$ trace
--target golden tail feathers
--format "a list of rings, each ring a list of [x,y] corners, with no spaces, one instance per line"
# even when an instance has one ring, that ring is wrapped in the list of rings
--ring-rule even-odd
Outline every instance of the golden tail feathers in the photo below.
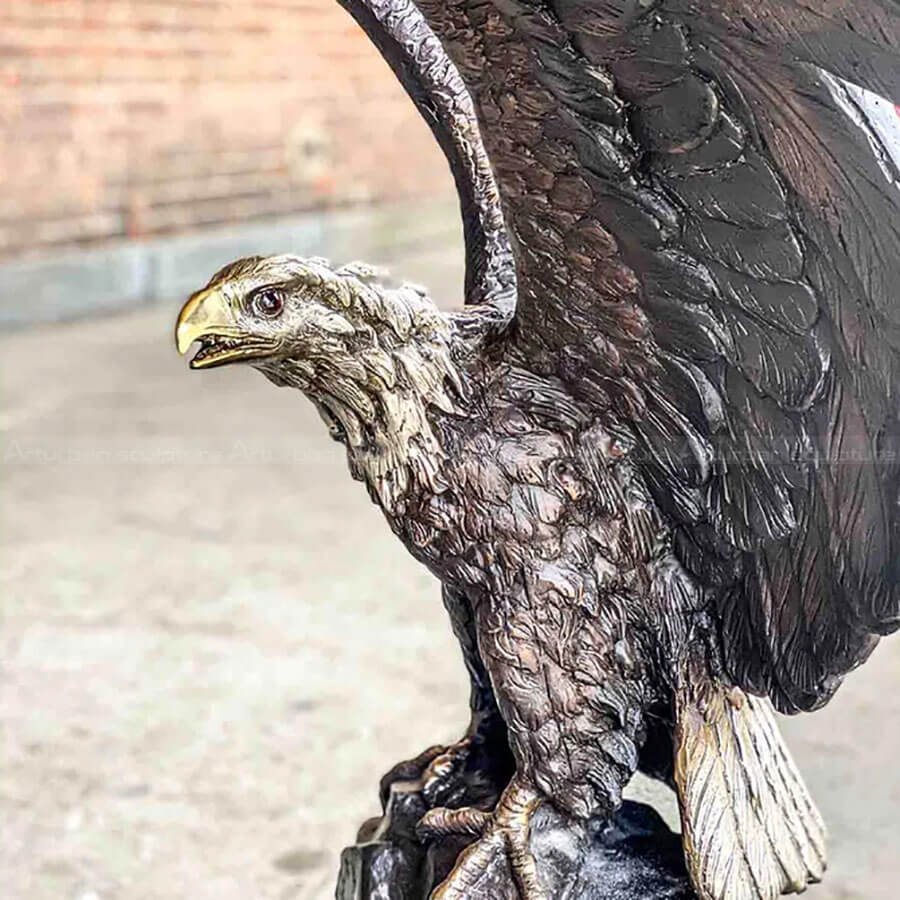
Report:
[[[701,685],[685,685],[678,691],[675,743],[675,776],[681,812],[683,842],[688,870],[700,900],[773,900],[783,893],[802,892],[808,883],[820,881],[826,867],[825,826],[781,737],[769,701],[707,681]]]

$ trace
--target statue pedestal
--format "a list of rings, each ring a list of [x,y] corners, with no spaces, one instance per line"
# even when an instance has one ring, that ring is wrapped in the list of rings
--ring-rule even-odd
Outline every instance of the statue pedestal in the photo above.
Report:
[[[574,822],[547,806],[538,811],[532,824],[531,845],[540,877],[550,900],[696,900],[685,870],[679,836],[671,831],[652,807],[626,800],[611,821]],[[413,827],[427,809],[415,783],[393,785],[384,817],[362,826],[359,843],[343,850],[336,894],[337,900],[425,900],[451,869],[460,850],[471,840],[454,837],[425,842],[418,840]],[[470,900],[520,900],[505,859],[498,857],[487,871]]]

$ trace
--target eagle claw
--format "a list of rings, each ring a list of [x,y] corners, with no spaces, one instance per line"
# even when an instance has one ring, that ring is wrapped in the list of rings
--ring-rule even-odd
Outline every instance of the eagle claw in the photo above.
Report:
[[[491,821],[491,815],[479,809],[471,807],[465,807],[458,809],[451,809],[440,807],[429,810],[418,823],[416,829],[418,836],[424,840],[431,840],[450,835],[461,835],[478,837],[483,835]]]
[[[431,762],[448,751],[448,747],[441,745],[435,745],[428,748],[411,760],[406,760],[396,764],[381,778],[379,789],[380,797],[383,807],[387,802],[392,784],[399,782],[418,782],[424,784],[425,777]]]
[[[469,806],[492,807],[512,774],[512,763],[505,737],[501,743],[472,728],[467,735],[454,744],[430,747],[414,759],[397,764],[382,778],[380,790],[382,803],[386,803],[392,784],[399,781],[417,782],[427,808]]]
[[[430,761],[422,776],[422,793],[429,807],[437,807],[448,803],[451,798],[458,799],[453,795],[468,794],[470,786],[467,775],[473,761],[471,737],[465,737],[456,743],[447,747]]]
[[[533,814],[542,801],[535,789],[517,776],[509,783],[492,814],[473,807],[457,809],[435,808],[426,813],[417,826],[418,834],[428,837],[441,837],[451,834],[474,836],[479,838],[462,852],[449,876],[431,895],[431,900],[466,900],[473,896],[473,887],[494,864],[498,855],[505,855],[509,868],[522,900],[546,900],[546,895],[540,883],[530,845],[530,825]]]

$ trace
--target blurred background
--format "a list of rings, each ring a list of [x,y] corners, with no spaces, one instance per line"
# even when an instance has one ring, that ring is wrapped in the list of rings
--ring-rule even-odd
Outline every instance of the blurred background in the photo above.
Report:
[[[429,133],[378,54],[333,0],[3,0],[0,10],[0,785],[0,896],[5,900],[167,900],[171,898],[318,900],[332,896],[339,852],[377,807],[377,780],[395,761],[459,736],[467,721],[467,686],[434,580],[404,555],[305,401],[243,368],[190,374],[171,343],[177,306],[219,266],[244,254],[288,251],[387,264],[398,275],[427,285],[443,305],[458,302],[462,283],[461,237],[450,176]],[[832,832],[832,872],[811,895],[819,900],[896,900],[900,873],[896,844],[900,822],[900,638],[885,642],[825,711],[783,725]],[[675,823],[673,799],[656,790],[654,800]]]

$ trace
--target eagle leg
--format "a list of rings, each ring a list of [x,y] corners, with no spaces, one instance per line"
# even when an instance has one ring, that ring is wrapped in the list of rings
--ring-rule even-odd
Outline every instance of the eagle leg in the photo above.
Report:
[[[431,809],[420,821],[417,829],[422,837],[437,837],[449,834],[480,835],[479,839],[462,852],[449,876],[431,895],[431,900],[468,900],[479,895],[478,884],[504,855],[522,900],[547,900],[539,880],[535,861],[530,849],[531,818],[542,801],[536,790],[522,778],[515,776],[505,790],[492,814],[475,808],[451,809]]]

